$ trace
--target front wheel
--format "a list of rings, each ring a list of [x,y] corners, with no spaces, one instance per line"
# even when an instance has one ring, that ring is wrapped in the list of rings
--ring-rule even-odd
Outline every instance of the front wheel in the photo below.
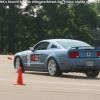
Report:
[[[24,70],[22,62],[20,58],[21,57],[17,57],[15,60],[15,64],[14,65],[17,73],[20,66],[21,68],[22,66],[22,72],[24,72]]]
[[[52,58],[48,61],[48,71],[51,76],[61,76],[62,74],[62,73],[56,61]]]
[[[94,78],[98,76],[99,74],[99,70],[90,70],[92,71],[88,71],[85,73],[87,77]]]

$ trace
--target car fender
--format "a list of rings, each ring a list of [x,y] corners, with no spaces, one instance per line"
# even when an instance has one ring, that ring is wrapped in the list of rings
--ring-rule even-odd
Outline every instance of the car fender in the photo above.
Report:
[[[15,54],[14,57],[14,62],[15,64],[15,60],[17,57],[21,57],[20,58],[23,64],[24,63],[23,59],[24,61],[23,57],[26,56],[27,56],[28,53],[29,55],[31,51],[29,50],[25,50],[27,51],[23,51]]]
[[[22,52],[18,52],[20,53],[16,53],[14,56],[14,61],[13,61],[15,65],[15,61],[18,56],[22,61],[23,62],[22,56]]]

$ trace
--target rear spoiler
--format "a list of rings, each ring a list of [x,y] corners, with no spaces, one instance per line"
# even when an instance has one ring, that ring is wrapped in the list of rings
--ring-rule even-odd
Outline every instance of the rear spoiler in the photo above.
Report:
[[[83,48],[92,49],[90,48],[96,49],[100,49],[100,47],[90,46],[80,46],[78,47],[73,47],[69,48],[72,49],[76,48],[75,49]]]

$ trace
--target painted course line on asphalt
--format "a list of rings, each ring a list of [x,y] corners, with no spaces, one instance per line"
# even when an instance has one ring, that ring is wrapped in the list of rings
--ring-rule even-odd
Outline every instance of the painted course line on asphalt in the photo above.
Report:
[[[100,87],[100,84],[93,84],[81,83],[80,84],[76,83],[67,83],[55,82],[51,82],[39,81],[31,81],[25,80],[25,82],[32,83],[37,83],[50,84],[55,84],[68,85],[76,85],[80,86],[78,85],[83,86],[93,86]],[[0,81],[15,81],[12,79],[8,79],[4,78],[6,79],[0,79]]]

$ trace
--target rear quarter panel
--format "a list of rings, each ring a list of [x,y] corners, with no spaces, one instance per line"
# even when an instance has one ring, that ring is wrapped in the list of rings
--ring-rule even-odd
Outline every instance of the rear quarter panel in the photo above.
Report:
[[[46,54],[46,56],[45,60],[46,58],[45,63],[45,68],[47,68],[47,65],[50,58],[54,58],[56,61],[61,70],[62,70],[68,67],[69,65],[69,63],[67,53],[68,50],[63,49],[60,49],[56,50],[47,50],[45,54]]]

